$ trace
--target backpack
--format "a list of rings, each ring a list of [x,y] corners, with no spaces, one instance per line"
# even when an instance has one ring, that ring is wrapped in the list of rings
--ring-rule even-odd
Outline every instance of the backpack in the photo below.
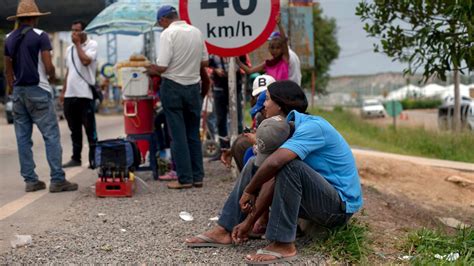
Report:
[[[117,139],[111,139],[100,141],[96,144],[95,150],[95,154],[94,163],[92,166],[93,169],[97,168],[106,169],[112,169],[133,170],[137,168],[141,163],[141,154],[135,142],[124,139],[119,138]]]

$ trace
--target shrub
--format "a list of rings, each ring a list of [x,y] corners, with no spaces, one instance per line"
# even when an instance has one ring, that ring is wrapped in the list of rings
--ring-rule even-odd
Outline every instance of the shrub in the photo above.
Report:
[[[404,110],[411,109],[430,109],[439,107],[442,103],[443,102],[439,99],[405,99],[401,101]]]

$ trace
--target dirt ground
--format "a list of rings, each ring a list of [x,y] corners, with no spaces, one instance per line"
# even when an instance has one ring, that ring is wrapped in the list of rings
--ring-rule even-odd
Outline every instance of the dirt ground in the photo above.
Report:
[[[362,212],[356,216],[362,221],[368,223],[370,230],[370,238],[373,242],[372,247],[375,253],[371,257],[371,261],[395,261],[399,257],[407,254],[402,254],[398,247],[409,232],[422,227],[436,228],[445,227],[437,218],[444,217],[451,217],[472,225],[474,221],[474,173],[419,165],[411,163],[364,155],[356,157],[363,187],[365,204]],[[460,177],[473,182],[473,184],[463,186],[446,180],[449,177]]]

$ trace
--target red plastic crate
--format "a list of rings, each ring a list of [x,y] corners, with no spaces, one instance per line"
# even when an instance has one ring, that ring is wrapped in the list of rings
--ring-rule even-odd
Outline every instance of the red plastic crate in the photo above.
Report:
[[[135,189],[135,182],[130,180],[124,181],[121,182],[119,178],[101,178],[99,177],[96,182],[96,197],[132,197],[133,193]]]

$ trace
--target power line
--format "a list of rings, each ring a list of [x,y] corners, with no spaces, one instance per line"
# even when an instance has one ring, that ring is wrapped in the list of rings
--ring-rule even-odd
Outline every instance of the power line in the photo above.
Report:
[[[340,56],[339,59],[344,58],[346,58],[356,56],[363,54],[370,53],[368,52],[373,52],[373,48],[369,48],[371,49],[366,49],[362,50],[352,53]]]

